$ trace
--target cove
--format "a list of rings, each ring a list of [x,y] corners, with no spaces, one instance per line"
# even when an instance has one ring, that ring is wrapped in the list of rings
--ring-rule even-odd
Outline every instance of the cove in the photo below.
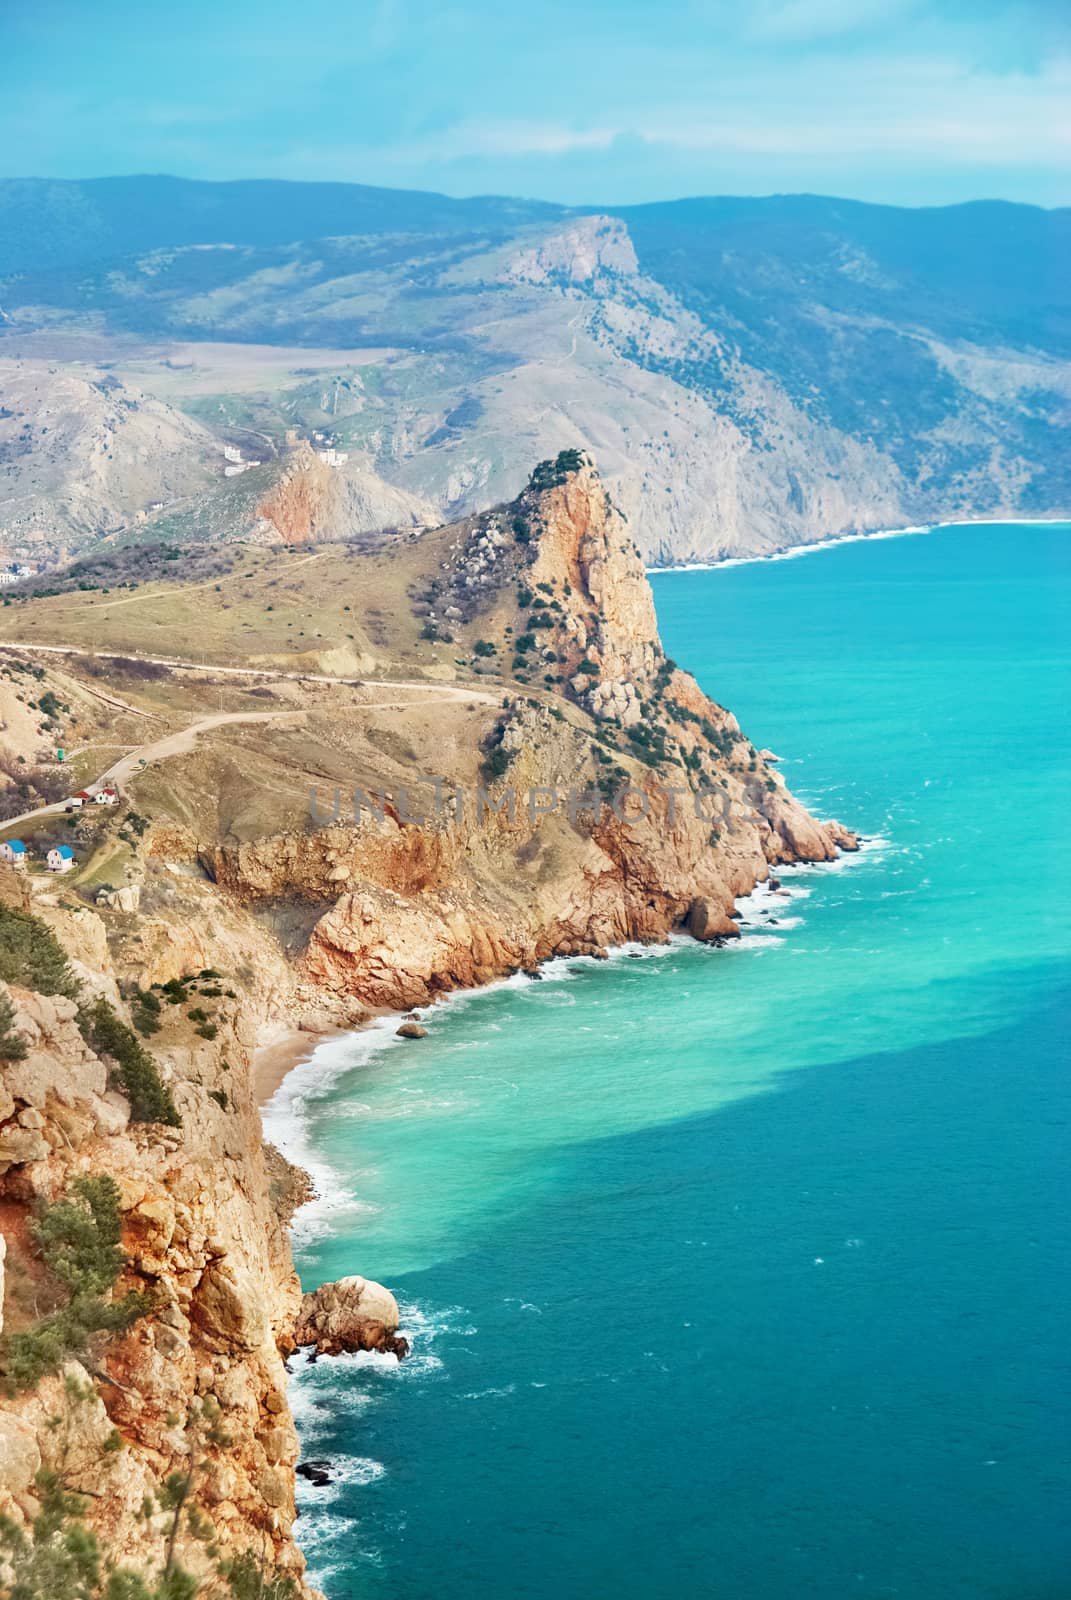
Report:
[[[653,578],[664,643],[760,744],[779,752],[789,784],[814,809],[862,830],[869,845],[853,863],[786,875],[791,900],[754,896],[740,946],[717,952],[682,943],[609,963],[557,962],[543,983],[515,982],[444,1006],[418,1048],[367,1035],[324,1047],[315,1074],[286,1085],[268,1117],[269,1131],[320,1173],[325,1202],[299,1221],[299,1267],[310,1284],[357,1268],[392,1284],[416,1349],[402,1367],[369,1356],[299,1369],[291,1387],[306,1452],[339,1463],[330,1488],[302,1488],[301,1536],[314,1574],[333,1597],[503,1595],[788,1597],[1053,1597],[1068,1592],[1065,1324],[1068,1311],[1066,1024],[1070,935],[1062,827],[1070,762],[1066,731],[1069,528],[1051,525],[943,529],[929,536],[832,547],[799,560]]]

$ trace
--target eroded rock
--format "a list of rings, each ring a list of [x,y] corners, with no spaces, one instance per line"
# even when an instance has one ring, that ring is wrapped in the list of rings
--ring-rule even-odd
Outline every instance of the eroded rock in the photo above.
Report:
[[[384,1286],[355,1274],[323,1286],[304,1295],[292,1336],[293,1345],[300,1347],[314,1346],[317,1354],[330,1355],[365,1350],[393,1353],[401,1359],[408,1351],[408,1341],[396,1336],[400,1318],[396,1299]]]

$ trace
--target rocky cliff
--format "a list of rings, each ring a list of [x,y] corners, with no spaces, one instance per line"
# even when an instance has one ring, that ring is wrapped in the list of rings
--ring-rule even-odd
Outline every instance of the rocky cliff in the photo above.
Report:
[[[165,1570],[172,1518],[145,1514],[171,1476],[190,1474],[188,1509],[207,1520],[182,1519],[172,1554],[197,1579],[212,1578],[220,1558],[253,1555],[258,1566],[300,1581],[304,1563],[293,1537],[296,1436],[288,1410],[283,1357],[301,1300],[284,1227],[302,1192],[300,1177],[262,1143],[249,1070],[257,1023],[272,987],[252,974],[180,992],[151,1041],[152,1054],[179,1116],[177,1127],[135,1118],[136,1104],[118,1082],[115,1059],[99,1040],[88,1042],[83,1008],[102,996],[127,1028],[122,927],[151,960],[163,926],[76,912],[35,900],[32,914],[61,940],[78,986],[77,997],[0,984],[12,1007],[12,1030],[26,1054],[4,1061],[0,1095],[0,1217],[7,1243],[4,1345],[0,1350],[7,1392],[0,1391],[0,1513],[27,1532],[42,1508],[49,1473],[88,1508],[87,1521],[110,1560],[149,1575]],[[33,1233],[33,1219],[76,1192],[78,1180],[105,1175],[116,1183],[125,1263],[111,1302],[133,1293],[145,1296],[145,1311],[126,1330],[61,1349],[36,1382],[11,1382],[13,1339],[49,1337],[45,1317],[62,1301]],[[186,1002],[214,988],[213,1024],[196,1027],[185,1016]],[[215,945],[214,955],[231,973],[238,950],[228,942]],[[8,871],[3,889],[11,900],[19,888]],[[5,922],[1,940],[10,950],[12,930]]]
[[[515,505],[462,526],[436,582],[428,625],[480,632],[482,645],[535,692],[507,694],[477,771],[431,748],[382,795],[382,816],[364,812],[358,825],[342,816],[317,829],[218,845],[210,853],[213,874],[239,901],[264,907],[295,893],[324,908],[297,963],[307,982],[335,1000],[393,1007],[424,1003],[450,988],[478,984],[561,953],[598,952],[631,938],[652,939],[684,926],[709,937],[734,937],[733,903],[781,861],[828,859],[855,841],[839,825],[817,822],[790,796],[779,774],[751,745],[730,713],[707,698],[692,678],[666,658],[659,641],[651,592],[629,530],[590,463],[573,451],[543,465]],[[432,785],[418,776],[439,772],[439,805]]]
[[[389,699],[385,726],[373,701],[333,713],[311,688],[307,719],[283,776],[306,785],[318,762],[356,751],[359,729],[384,766],[359,822],[329,804],[325,824],[236,834],[221,822],[234,789],[243,815],[256,751],[171,755],[167,783],[152,787],[151,770],[130,780],[152,817],[122,830],[123,886],[60,893],[6,870],[0,882],[0,1008],[0,1220],[7,1247],[0,1409],[0,1564],[6,1528],[28,1538],[50,1481],[84,1498],[86,1521],[115,1561],[151,1575],[174,1561],[211,1587],[236,1557],[302,1584],[293,1495],[297,1443],[286,1400],[284,1359],[296,1341],[405,1354],[392,1298],[360,1276],[301,1299],[284,1231],[302,1179],[262,1143],[249,1068],[259,1030],[269,1023],[352,1026],[374,1007],[409,1007],[561,954],[603,954],[610,945],[686,928],[703,940],[734,938],[733,902],[784,861],[829,859],[855,841],[842,827],[811,818],[728,713],[665,655],[633,532],[585,456],[571,449],[540,465],[516,503],[427,535],[420,581],[407,590],[409,632],[452,655],[427,662],[428,683],[455,682],[439,702]],[[82,1300],[64,1297],[89,1226],[86,1179],[114,1181],[115,1238],[91,1259]],[[381,551],[338,568],[355,604]],[[169,1484],[183,1486],[181,1520],[164,1516]],[[78,1236],[55,1252],[56,1215]],[[120,837],[100,836],[100,857],[113,862]],[[275,687],[299,700],[293,672]],[[455,681],[467,657],[472,690]]]

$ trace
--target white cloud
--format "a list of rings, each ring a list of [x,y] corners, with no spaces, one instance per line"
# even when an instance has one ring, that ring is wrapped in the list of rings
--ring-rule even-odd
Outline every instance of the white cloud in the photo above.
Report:
[[[759,84],[744,77],[719,89],[706,105],[642,112],[586,127],[550,120],[467,119],[431,136],[348,150],[351,159],[374,158],[379,165],[406,169],[423,163],[432,169],[461,161],[556,156],[611,150],[618,141],[639,141],[668,150],[763,157],[822,158],[850,155],[1003,166],[1035,162],[1049,167],[1071,156],[1071,62],[1055,63],[1038,76],[969,74],[958,63],[907,60],[872,65],[835,91],[821,75],[798,77],[781,95],[767,74]]]

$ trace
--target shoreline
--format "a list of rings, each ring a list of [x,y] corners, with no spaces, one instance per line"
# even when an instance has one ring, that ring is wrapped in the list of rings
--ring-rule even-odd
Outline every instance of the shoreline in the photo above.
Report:
[[[381,1010],[351,1027],[323,1032],[311,1032],[279,1025],[273,1038],[258,1049],[253,1072],[263,1136],[312,1180],[314,1192],[291,1220],[288,1231],[292,1240],[316,1236],[330,1229],[333,1214],[361,1201],[306,1142],[305,1106],[308,1099],[318,1099],[335,1080],[358,1065],[369,1065],[381,1052],[413,1046],[411,1042],[396,1037],[398,1025],[413,1011],[423,1023],[501,988],[513,988],[555,977],[554,969],[582,962],[594,965],[664,955],[675,945],[710,951],[748,948],[747,935],[737,940],[701,941],[681,929],[671,929],[662,939],[649,942],[631,940],[607,949],[605,956],[552,956],[541,965],[539,978],[521,970],[478,986],[447,991],[429,1004],[404,1010]],[[740,911],[749,909],[744,903],[765,893],[770,878],[802,876],[850,870],[889,842],[882,834],[862,837],[856,850],[840,850],[832,861],[799,861],[780,865],[734,902]],[[750,927],[751,936],[763,936],[761,920]],[[326,1052],[313,1071],[309,1070],[322,1048]]]
[[[257,1042],[252,1056],[252,1072],[254,1099],[259,1112],[264,1109],[292,1071],[305,1063],[322,1043],[340,1033],[354,1030],[311,1031],[285,1024],[271,1026],[270,1034]]]
[[[959,527],[1071,525],[1071,516],[1050,516],[1046,517],[1007,517],[961,518],[895,528],[836,534],[817,540],[782,546],[761,554],[728,556],[712,561],[701,561],[645,566],[646,574],[669,574],[681,572],[710,571],[746,565],[794,559],[812,552],[831,549],[848,543],[874,541],[928,534],[939,530]]]

